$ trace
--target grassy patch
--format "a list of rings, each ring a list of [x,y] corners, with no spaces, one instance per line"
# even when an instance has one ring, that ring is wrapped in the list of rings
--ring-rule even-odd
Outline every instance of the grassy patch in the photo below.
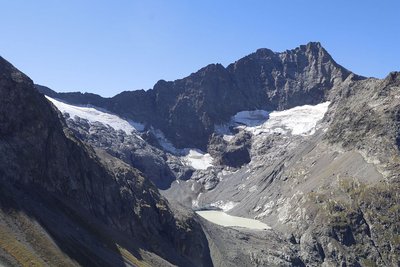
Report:
[[[31,249],[24,244],[18,241],[16,237],[10,231],[7,227],[0,225],[0,246],[4,251],[15,259],[20,265],[28,267],[37,267],[46,266],[44,262],[36,255],[31,251]]]
[[[129,251],[117,244],[116,244],[118,249],[120,253],[123,257],[123,258],[131,263],[135,266],[142,267],[151,267],[150,265],[145,262],[140,260],[130,253]]]

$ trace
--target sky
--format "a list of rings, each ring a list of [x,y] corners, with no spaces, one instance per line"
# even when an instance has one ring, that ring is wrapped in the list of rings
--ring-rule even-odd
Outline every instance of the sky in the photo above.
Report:
[[[172,80],[182,78],[211,63],[220,63],[225,66],[260,48],[268,48],[277,52],[284,51],[312,41],[319,41],[339,64],[360,75],[383,78],[391,71],[400,71],[400,0],[355,0],[351,1],[291,0],[203,0],[199,1],[155,0],[70,0],[66,1],[56,0],[0,0],[0,33],[0,55],[24,72],[36,83],[45,85],[57,91],[77,91],[97,93],[103,96],[112,96],[124,90],[150,89],[159,79]]]

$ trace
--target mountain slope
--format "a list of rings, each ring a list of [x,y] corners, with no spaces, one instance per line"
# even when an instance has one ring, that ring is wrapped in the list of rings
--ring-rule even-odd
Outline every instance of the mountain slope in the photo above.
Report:
[[[74,265],[107,266],[143,265],[147,263],[159,265],[210,265],[207,242],[198,224],[186,214],[178,212],[173,213],[166,200],[161,197],[155,187],[136,170],[100,150],[94,150],[77,139],[65,125],[60,115],[43,96],[36,91],[31,80],[0,57],[0,181],[1,185],[0,204],[0,262],[6,264],[28,266],[70,266]]]

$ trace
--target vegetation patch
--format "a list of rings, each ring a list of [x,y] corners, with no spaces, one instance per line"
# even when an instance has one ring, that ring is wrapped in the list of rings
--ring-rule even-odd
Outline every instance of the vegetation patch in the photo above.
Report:
[[[0,225],[0,246],[4,251],[15,259],[20,265],[28,267],[36,267],[47,266],[37,255],[36,256],[30,248],[21,242],[18,241],[16,236],[12,234],[10,230],[6,226]]]

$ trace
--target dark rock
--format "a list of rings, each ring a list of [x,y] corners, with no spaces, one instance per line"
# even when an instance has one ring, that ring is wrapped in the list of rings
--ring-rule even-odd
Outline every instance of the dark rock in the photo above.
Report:
[[[233,139],[229,142],[224,141],[221,136],[213,135],[208,146],[208,150],[215,159],[218,164],[232,167],[237,168],[242,166],[250,162],[251,158],[250,159],[251,139],[251,134],[244,131],[241,131],[239,134],[235,135]]]

